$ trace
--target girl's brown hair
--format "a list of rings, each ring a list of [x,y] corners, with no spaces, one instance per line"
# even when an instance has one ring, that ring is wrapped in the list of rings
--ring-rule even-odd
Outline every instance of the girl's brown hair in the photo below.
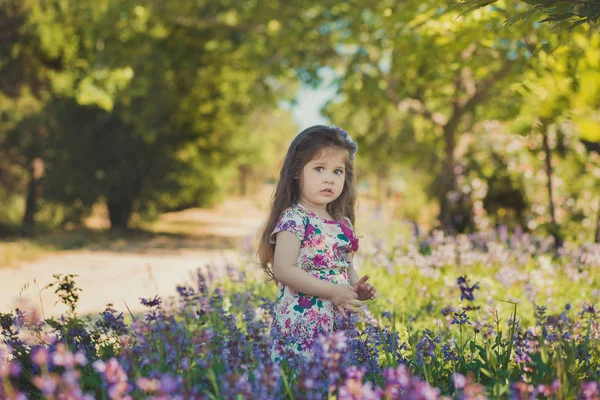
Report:
[[[355,221],[355,208],[356,198],[355,177],[353,163],[353,155],[357,148],[356,144],[348,137],[346,132],[339,128],[317,125],[306,129],[298,134],[291,143],[280,172],[280,177],[274,194],[272,198],[269,216],[262,229],[258,249],[258,260],[265,274],[269,277],[269,281],[274,280],[273,263],[275,245],[270,243],[270,237],[284,211],[298,201],[300,194],[300,179],[294,179],[299,175],[306,164],[327,148],[343,149],[347,151],[345,170],[345,183],[342,192],[338,198],[327,206],[328,211],[334,219],[339,220],[347,216],[354,225]]]

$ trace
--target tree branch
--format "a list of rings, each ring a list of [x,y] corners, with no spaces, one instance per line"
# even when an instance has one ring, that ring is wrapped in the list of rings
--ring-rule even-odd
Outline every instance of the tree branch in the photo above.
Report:
[[[488,92],[496,82],[501,80],[505,78],[511,71],[515,63],[510,61],[505,61],[501,68],[492,74],[482,81],[480,85],[477,85],[475,92],[464,104],[461,111],[462,114],[472,110],[478,102],[482,100],[488,93]]]
[[[422,100],[415,98],[403,98],[402,100],[393,88],[393,83],[389,75],[381,72],[381,75],[387,84],[387,88],[385,91],[387,98],[394,104],[396,104],[397,108],[402,111],[410,111],[415,114],[422,116],[433,122],[436,126],[443,127],[447,122],[447,118],[444,114],[437,112],[433,112],[426,107]]]
[[[436,126],[442,127],[447,124],[448,118],[444,114],[437,112],[433,112],[426,107],[424,103],[420,100],[415,98],[405,98],[397,104],[398,109],[404,111],[410,111],[416,114],[424,117],[432,121]]]
[[[220,27],[243,30],[244,31],[248,31],[256,29],[257,25],[248,23],[237,23],[234,25],[228,25],[219,20],[217,17],[211,17],[200,19],[184,16],[177,16],[171,19],[177,25],[189,28],[193,28],[203,30],[210,28]]]

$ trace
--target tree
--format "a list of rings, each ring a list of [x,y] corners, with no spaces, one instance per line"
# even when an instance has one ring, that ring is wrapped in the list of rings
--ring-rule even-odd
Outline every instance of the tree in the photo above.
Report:
[[[37,146],[43,150],[46,175],[43,180],[47,198],[65,204],[81,204],[85,211],[98,198],[105,198],[113,228],[126,227],[134,210],[142,213],[210,202],[221,185],[217,175],[237,162],[239,137],[249,131],[239,128],[249,123],[253,111],[265,105],[275,105],[278,80],[287,81],[293,78],[304,53],[329,54],[331,49],[310,39],[318,36],[320,14],[300,14],[293,4],[263,3],[241,0],[230,3],[142,0],[133,3],[108,0],[92,3],[69,1],[31,1],[25,6],[13,1],[9,6],[20,11],[22,27],[14,31],[28,33],[27,38],[15,39],[10,50],[23,47],[33,56],[25,65],[44,65],[42,61],[49,59],[60,68],[49,72],[40,67],[37,76],[46,88],[40,108],[49,140]],[[14,56],[4,67],[15,73],[22,64]],[[315,69],[308,65],[297,72],[307,77],[315,74]],[[15,137],[23,136],[25,124],[19,124],[10,134]],[[30,85],[33,78],[25,77],[18,84],[24,87]],[[15,152],[22,155],[26,149],[16,146]],[[308,39],[297,42],[298,36]]]
[[[457,222],[465,219],[462,202],[453,203],[452,199],[457,197],[455,149],[461,132],[467,130],[479,119],[493,117],[510,118],[519,108],[501,99],[510,91],[510,83],[517,81],[527,65],[528,59],[539,45],[538,32],[532,27],[519,32],[497,31],[503,17],[498,13],[475,13],[456,21],[457,13],[440,9],[437,5],[411,2],[395,6],[385,3],[375,6],[368,2],[340,11],[332,22],[341,41],[338,51],[343,61],[334,66],[340,70],[340,94],[346,107],[350,107],[355,112],[360,109],[369,109],[372,115],[378,115],[376,110],[389,109],[412,114],[415,125],[427,126],[431,139],[442,152],[436,173],[438,177],[431,190],[439,196],[440,212],[440,225],[447,230],[455,230]],[[388,134],[396,130],[399,126],[391,126],[381,131]]]
[[[105,85],[90,86],[80,78],[88,65],[85,44],[93,27],[95,12],[107,5],[106,0],[85,6],[66,1],[47,2],[33,1],[23,2],[10,0],[0,3],[0,17],[3,39],[1,49],[3,61],[0,65],[0,72],[4,78],[0,84],[0,92],[3,96],[2,111],[9,121],[0,132],[0,152],[8,157],[10,165],[18,165],[27,177],[26,208],[22,225],[33,228],[41,192],[40,182],[48,159],[53,151],[46,145],[50,132],[48,124],[50,117],[45,106],[58,96],[77,96],[91,103],[95,100],[106,105],[106,96],[84,98],[89,93],[103,94],[120,80],[120,71],[100,71]]]
[[[567,131],[575,131],[580,140],[591,142],[600,141],[600,115],[597,110],[600,105],[600,37],[588,37],[589,28],[582,27],[563,38],[558,38],[554,41],[560,43],[551,51],[541,50],[531,63],[532,67],[524,77],[521,92],[525,100],[516,124],[517,131],[523,133],[536,133],[541,135],[541,149],[544,154],[544,169],[547,175],[548,207],[550,218],[550,231],[559,246],[563,240],[560,231],[560,225],[556,219],[555,190],[553,183],[555,156],[565,157],[568,152],[575,150],[564,147],[564,138]],[[550,144],[549,132],[556,138],[552,140],[555,145]],[[585,168],[585,158],[579,168]]]
[[[596,26],[600,13],[600,2],[596,0],[587,0],[583,1],[575,0],[565,0],[558,2],[554,0],[525,0],[519,3],[515,13],[513,10],[506,10],[510,16],[505,22],[505,25],[510,26],[520,21],[530,20],[534,17],[541,17],[540,23],[548,23],[554,28],[572,30],[581,25],[586,24],[591,27]],[[498,5],[498,0],[462,0],[457,3],[458,7],[465,9],[465,14],[485,7],[489,7],[493,10],[499,10],[502,6]],[[529,8],[523,11],[525,7]]]

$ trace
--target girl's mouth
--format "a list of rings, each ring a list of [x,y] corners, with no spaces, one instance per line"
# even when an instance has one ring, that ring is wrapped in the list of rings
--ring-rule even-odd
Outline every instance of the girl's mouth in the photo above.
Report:
[[[334,193],[333,192],[331,189],[325,189],[321,191],[321,193],[328,194],[330,195]]]

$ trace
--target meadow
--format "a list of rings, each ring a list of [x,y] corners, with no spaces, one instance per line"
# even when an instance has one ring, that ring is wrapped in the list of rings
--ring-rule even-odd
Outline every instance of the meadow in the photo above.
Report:
[[[78,292],[76,276],[58,276],[49,286],[70,310],[61,318],[43,319],[35,310],[14,310],[0,315],[2,342],[0,349],[0,398],[93,399],[434,399],[446,398],[467,399],[600,399],[600,335],[598,303],[600,296],[600,248],[599,244],[573,245],[554,252],[551,240],[501,229],[472,235],[447,236],[437,231],[430,236],[404,235],[394,241],[368,234],[354,260],[360,275],[368,273],[380,296],[363,304],[361,312],[352,316],[347,330],[318,340],[314,344],[314,360],[307,362],[291,358],[278,365],[271,362],[268,349],[275,286],[256,277],[250,253],[240,265],[229,265],[224,281],[199,271],[193,282],[177,287],[172,299],[150,298],[141,300],[148,310],[143,316],[109,306],[99,316],[80,316],[77,311]]]

